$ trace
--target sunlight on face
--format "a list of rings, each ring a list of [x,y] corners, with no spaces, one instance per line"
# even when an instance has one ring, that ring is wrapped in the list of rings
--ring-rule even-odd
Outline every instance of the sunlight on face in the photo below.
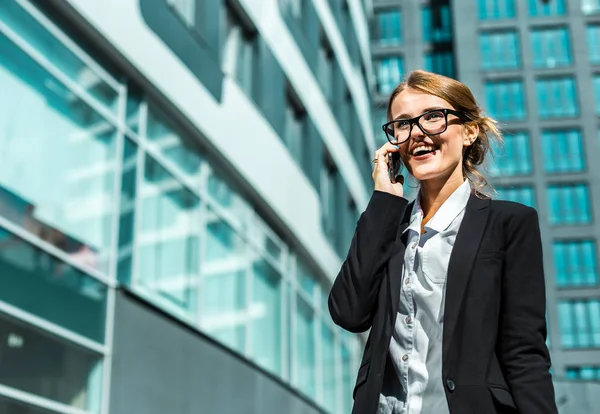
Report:
[[[473,133],[463,126],[459,119],[455,115],[447,114],[448,126],[445,132],[435,135],[427,135],[415,124],[412,128],[410,138],[400,146],[403,161],[410,173],[419,181],[435,180],[440,179],[446,180],[455,174],[462,176],[462,163],[464,150],[474,138]],[[455,109],[446,101],[439,97],[407,88],[396,97],[392,103],[391,108],[392,119],[406,119],[413,118],[433,109]]]

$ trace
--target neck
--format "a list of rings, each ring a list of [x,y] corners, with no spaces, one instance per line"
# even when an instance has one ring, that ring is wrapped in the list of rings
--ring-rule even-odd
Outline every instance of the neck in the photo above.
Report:
[[[431,217],[460,185],[465,181],[460,167],[452,173],[450,177],[445,178],[428,180],[421,182],[420,204],[425,217]]]

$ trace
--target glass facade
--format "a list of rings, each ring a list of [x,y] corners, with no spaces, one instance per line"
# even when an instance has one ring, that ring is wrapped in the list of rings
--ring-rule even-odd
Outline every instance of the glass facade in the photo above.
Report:
[[[203,143],[200,133],[181,128],[175,112],[150,98],[129,79],[67,35],[28,2],[10,2],[0,8],[0,166],[0,355],[0,412],[19,413],[105,413],[105,373],[111,350],[106,340],[117,283],[127,284],[133,293],[255,363],[334,413],[350,405],[349,376],[356,372],[361,344],[359,337],[345,333],[331,322],[326,305],[328,280],[296,246],[284,240],[255,205],[255,200],[238,187]],[[247,94],[254,94],[256,38],[248,37],[235,19],[229,19],[226,33],[223,68]],[[336,231],[342,234],[335,251],[346,249],[358,215],[356,206],[338,174],[327,199]],[[294,150],[308,127],[304,111],[289,105],[282,139]],[[192,2],[168,1],[172,9],[189,17]],[[343,213],[331,202],[345,196]],[[5,388],[27,396],[18,401]]]
[[[400,10],[397,9],[393,10],[386,10],[378,11],[376,15],[376,20],[374,40],[380,45],[385,46],[401,44],[402,40],[402,35],[401,24],[402,18]]]
[[[571,380],[579,380],[596,381],[600,381],[600,366],[589,366],[570,366],[566,368],[566,377]]]
[[[600,13],[600,0],[581,0],[581,9],[584,14],[591,14]]]
[[[549,185],[547,191],[549,218],[550,225],[574,225],[590,223],[592,219],[591,214],[588,185],[581,183],[575,183],[573,184],[557,184]]]
[[[588,51],[588,55],[590,63],[595,64],[600,64],[600,25],[590,25],[586,27],[586,32]]]
[[[443,52],[433,52],[425,54],[425,69],[429,71],[449,77],[455,77],[454,64],[454,57],[452,51],[445,51]]]
[[[598,284],[597,251],[595,240],[561,240],[553,242],[552,253],[553,253],[556,275],[556,284],[560,287],[579,287],[594,286]]]
[[[478,0],[478,4],[479,18],[482,20],[493,20],[514,18],[516,15],[515,0]]]
[[[505,31],[501,32],[490,32],[480,34],[480,47],[481,63],[482,69],[486,70],[517,69],[520,65],[520,58],[518,37],[516,31]]]
[[[528,134],[524,132],[514,132],[504,134],[504,142],[499,146],[495,144],[492,149],[492,156],[488,171],[494,176],[506,176],[529,175],[532,171],[532,164],[531,157],[530,142]]]
[[[534,189],[530,186],[496,186],[495,188],[497,195],[496,199],[515,202],[531,207],[535,207],[535,194]]]
[[[452,17],[450,11],[450,6],[447,4],[438,4],[424,7],[422,11],[422,17],[423,37],[426,42],[440,43],[441,42],[452,42]]]
[[[519,80],[508,80],[504,81],[496,81],[486,82],[484,90],[486,99],[487,109],[493,117],[499,120],[524,120],[527,116],[527,108],[526,110],[523,82]]]
[[[544,168],[547,173],[570,173],[583,171],[585,168],[585,155],[581,132],[575,128],[568,130],[551,130],[543,131],[541,137],[544,162]]]
[[[536,80],[536,89],[538,101],[538,111],[541,118],[573,117],[578,115],[579,112],[575,81],[572,77],[565,77],[563,78],[545,78]]]
[[[528,0],[529,15],[533,17],[560,16],[566,14],[566,0]]]
[[[377,91],[379,94],[386,95],[392,92],[395,87],[401,82],[403,73],[403,61],[401,57],[395,56],[383,58],[375,62],[377,78]]]
[[[571,52],[568,29],[559,27],[558,28],[538,29],[531,30],[531,49],[533,56],[533,63],[535,68],[553,68],[563,66],[567,66],[571,64]]]
[[[566,349],[587,348],[596,348],[600,347],[600,299],[578,299],[576,300],[563,300],[558,302],[558,308],[562,347]]]

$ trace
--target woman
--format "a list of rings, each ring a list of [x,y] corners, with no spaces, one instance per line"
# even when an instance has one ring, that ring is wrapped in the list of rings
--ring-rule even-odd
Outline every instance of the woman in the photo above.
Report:
[[[329,298],[329,310],[335,323],[352,332],[370,331],[355,388],[353,414],[480,414],[495,413],[550,414],[557,412],[549,369],[551,360],[546,346],[545,295],[541,242],[537,214],[534,209],[516,203],[492,200],[483,194],[487,183],[476,167],[483,163],[492,139],[502,139],[495,121],[483,115],[470,90],[459,81],[423,71],[414,71],[390,95],[384,128],[389,141],[375,153],[373,177],[376,188],[365,211],[361,216],[347,257],[333,285]],[[398,151],[406,169],[421,184],[417,200],[410,204],[403,197],[402,181],[392,184],[388,172],[387,157]]]

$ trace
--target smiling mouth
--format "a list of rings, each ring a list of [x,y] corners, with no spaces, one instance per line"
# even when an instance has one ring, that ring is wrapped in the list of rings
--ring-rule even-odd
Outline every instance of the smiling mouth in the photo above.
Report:
[[[434,146],[430,145],[420,145],[412,150],[410,155],[414,157],[418,157],[434,153],[438,148]]]

